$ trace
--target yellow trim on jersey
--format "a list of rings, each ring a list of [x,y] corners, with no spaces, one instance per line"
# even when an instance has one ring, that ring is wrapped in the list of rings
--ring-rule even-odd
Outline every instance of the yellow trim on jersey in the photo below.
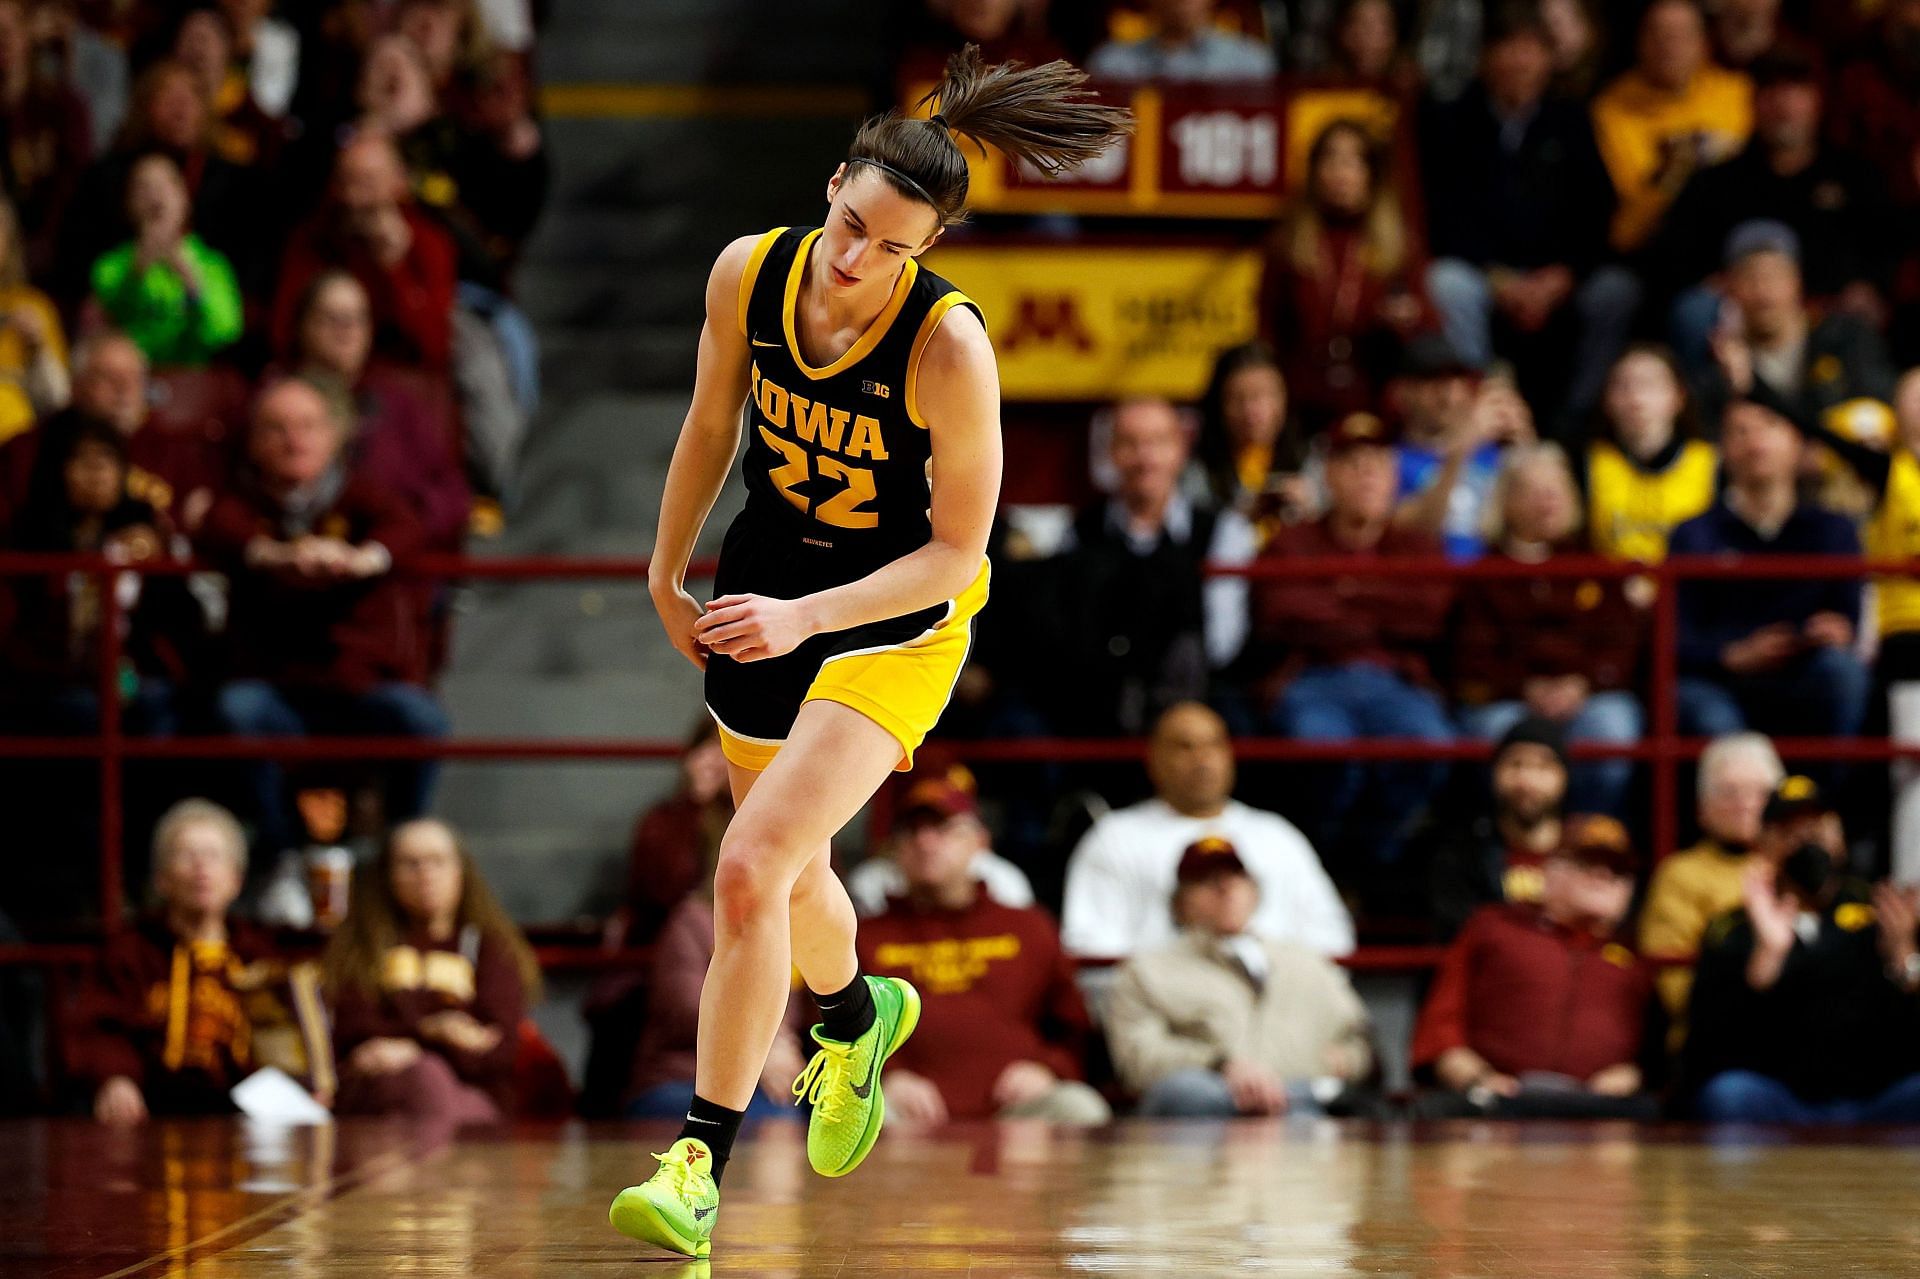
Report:
[[[749,337],[748,316],[751,295],[764,259],[774,243],[788,228],[779,227],[766,232],[755,245],[745,265],[738,293],[738,322],[742,337]]]
[[[946,617],[925,632],[903,643],[835,655],[825,660],[802,701],[832,701],[858,711],[880,725],[899,742],[903,753],[895,771],[910,771],[916,751],[945,710],[971,646],[971,620],[987,602],[992,565],[984,559],[974,581],[951,603]],[[745,737],[730,730],[716,718],[724,756],[736,766],[760,772],[771,763],[784,741]]]
[[[920,414],[917,402],[917,388],[918,370],[926,345],[947,313],[956,305],[973,305],[972,300],[957,289],[944,295],[932,305],[915,335],[908,359],[903,403],[910,420],[922,429],[927,429],[927,424]]]
[[[802,354],[796,333],[796,301],[810,250],[823,229],[816,228],[803,239],[796,252],[790,268],[783,301],[783,323],[790,354],[796,366],[809,379],[818,380],[838,374],[866,357],[885,336],[904,304],[917,277],[918,265],[913,258],[908,259],[885,308],[846,352],[824,368],[816,368],[808,364]]]
[[[782,741],[749,737],[736,733],[725,725],[709,708],[719,734],[723,755],[732,764],[756,772],[763,771],[772,761],[783,743]]]

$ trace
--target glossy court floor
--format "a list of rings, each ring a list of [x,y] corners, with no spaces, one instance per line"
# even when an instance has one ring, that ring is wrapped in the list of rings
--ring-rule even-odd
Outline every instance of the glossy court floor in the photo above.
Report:
[[[954,1128],[922,1136],[891,1131],[855,1177],[829,1182],[807,1173],[798,1126],[764,1125],[743,1145],[729,1174],[712,1268],[651,1253],[611,1233],[604,1214],[613,1191],[646,1173],[672,1133],[664,1127],[555,1127],[466,1134],[455,1141],[388,1125],[269,1131],[221,1120],[169,1123],[116,1133],[76,1120],[0,1123],[0,1279],[507,1276],[763,1276],[816,1277],[1121,1275],[1438,1276],[1585,1279],[1590,1276],[1920,1276],[1920,1133],[1821,1140],[1704,1141],[1691,1130],[1465,1125],[1396,1130],[1321,1123],[1127,1124],[1089,1135],[1024,1124]]]

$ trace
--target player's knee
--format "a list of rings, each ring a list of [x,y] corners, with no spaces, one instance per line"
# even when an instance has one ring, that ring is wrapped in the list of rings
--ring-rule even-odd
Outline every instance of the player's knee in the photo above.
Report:
[[[776,909],[784,909],[791,890],[790,878],[778,872],[776,851],[750,840],[729,839],[722,847],[716,866],[714,884],[716,924],[723,931],[731,932],[750,926],[754,920]]]

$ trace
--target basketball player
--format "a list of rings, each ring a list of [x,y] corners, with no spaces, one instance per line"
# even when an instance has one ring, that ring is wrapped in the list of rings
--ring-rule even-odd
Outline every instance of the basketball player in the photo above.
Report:
[[[1067,64],[985,66],[972,45],[949,61],[930,120],[890,114],[867,121],[829,182],[826,224],[738,239],[721,252],[708,282],[696,386],[668,474],[650,576],[651,593],[674,646],[705,673],[706,702],[720,729],[737,806],[714,873],[716,945],[701,999],[695,1096],[683,1129],[651,1179],[618,1195],[609,1217],[622,1233],[690,1256],[708,1256],[725,1165],[779,1025],[796,966],[823,1010],[816,1054],[793,1088],[812,1107],[807,1146],[813,1169],[832,1178],[851,1173],[874,1145],[885,1114],[879,1070],[916,1027],[920,998],[908,983],[858,973],[853,906],[830,866],[830,838],[867,803],[891,770],[905,770],[947,703],[989,586],[985,549],[1002,467],[996,362],[977,306],[915,260],[964,214],[969,171],[957,137],[976,139],[1049,172],[1097,155],[1131,127],[1125,112],[1090,102],[1081,72]],[[738,448],[745,404],[747,505],[725,535],[713,599],[702,605],[684,589],[685,568]]]

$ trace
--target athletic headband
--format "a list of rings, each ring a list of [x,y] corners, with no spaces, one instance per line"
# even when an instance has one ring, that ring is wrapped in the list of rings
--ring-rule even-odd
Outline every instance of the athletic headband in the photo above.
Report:
[[[903,184],[938,212],[940,205],[914,178],[900,170],[877,159],[868,157],[858,157],[850,162],[871,165],[884,171]]]

